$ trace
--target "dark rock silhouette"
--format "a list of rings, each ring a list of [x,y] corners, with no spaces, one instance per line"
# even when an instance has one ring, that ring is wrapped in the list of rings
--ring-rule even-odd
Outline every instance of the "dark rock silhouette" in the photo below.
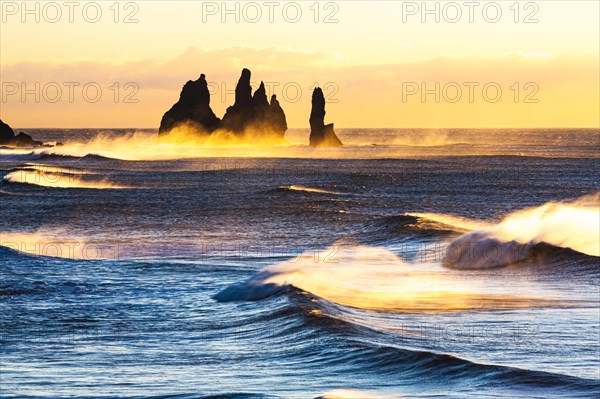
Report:
[[[9,142],[13,140],[15,136],[14,132],[10,126],[6,124],[1,120],[0,121],[0,144],[8,143]]]
[[[159,135],[167,133],[178,126],[185,125],[191,126],[200,133],[209,134],[220,127],[221,122],[219,118],[215,115],[210,106],[210,95],[206,79],[203,73],[197,81],[189,81],[184,85],[180,95],[179,101],[173,105],[171,109],[165,113],[161,121],[159,131]]]
[[[228,107],[222,121],[215,115],[210,107],[210,95],[204,73],[197,81],[189,81],[184,85],[178,102],[163,116],[159,130],[159,135],[163,135],[180,125],[190,126],[201,134],[207,135],[222,132],[231,133],[242,138],[246,133],[250,133],[247,139],[275,138],[282,141],[287,128],[286,116],[275,95],[271,96],[271,102],[268,101],[264,83],[252,94],[252,88],[250,82],[251,74],[250,70],[244,68],[235,90],[235,101],[233,105]]]
[[[242,134],[254,119],[255,101],[257,105],[262,101],[262,96],[259,92],[260,88],[256,92],[254,98],[251,93],[252,89],[250,83],[251,71],[244,68],[235,90],[235,101],[233,105],[228,107],[224,116],[221,127],[236,134]],[[266,103],[266,94],[263,99]],[[264,92],[264,85],[261,86]]]
[[[270,106],[267,118],[267,122],[273,127],[274,132],[279,133],[282,139],[288,127],[285,114],[275,94],[272,94]]]
[[[326,125],[325,126],[324,119],[326,113],[325,108],[325,99],[321,88],[316,88],[314,89],[312,97],[312,108],[309,121],[311,129],[310,138],[310,146],[315,147],[338,147],[343,145],[334,132],[334,123]]]
[[[268,108],[269,104],[266,93],[264,82],[261,81],[261,83],[259,87],[255,92],[252,98],[253,105],[256,110],[259,111],[266,111],[266,108]]]
[[[236,96],[234,105],[243,106],[248,106],[252,101],[252,90],[250,81],[251,77],[251,72],[248,68],[243,68],[240,78],[236,87]]]
[[[23,147],[43,146],[43,142],[37,141],[30,136],[22,132],[16,135],[11,127],[7,124],[0,120],[0,145]]]
[[[261,133],[262,135],[275,137],[282,140],[287,129],[287,124],[284,112],[274,94],[270,104],[267,98],[264,82],[262,82],[257,90],[251,95],[251,87],[250,82],[251,74],[250,70],[244,68],[240,78],[236,87],[236,96],[234,105],[228,108],[223,118],[222,125],[223,129],[234,133],[240,135],[249,131]]]
[[[43,142],[34,140],[31,136],[22,132],[19,132],[15,137],[13,141],[13,145],[21,147],[41,146],[45,144]]]

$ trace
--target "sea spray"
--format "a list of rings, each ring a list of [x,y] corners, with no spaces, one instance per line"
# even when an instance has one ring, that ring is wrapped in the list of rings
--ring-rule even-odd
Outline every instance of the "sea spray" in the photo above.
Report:
[[[92,174],[81,172],[71,172],[70,170],[62,168],[50,168],[46,169],[38,167],[31,168],[28,167],[15,170],[5,175],[3,181],[11,183],[19,183],[56,188],[76,188],[99,189],[124,189],[129,187],[111,182],[102,177],[96,177]],[[86,179],[79,175],[87,175]]]
[[[513,264],[527,259],[533,246],[543,243],[562,248],[568,248],[587,255],[600,256],[600,218],[599,195],[597,193],[569,202],[550,202],[538,207],[518,211],[509,215],[498,224],[490,225],[463,235],[451,243],[442,262],[448,267],[468,269],[481,269],[498,267]]]
[[[296,258],[269,266],[245,282],[233,284],[215,295],[214,299],[222,302],[260,300],[281,292],[292,287],[332,302],[357,308],[382,311],[411,313],[444,312],[484,309],[491,310],[550,305],[554,303],[553,299],[528,297],[505,291],[498,293],[492,285],[476,278],[466,279],[462,275],[449,273],[437,264],[408,264],[389,250],[381,247],[359,246],[334,246],[322,251],[308,251]]]

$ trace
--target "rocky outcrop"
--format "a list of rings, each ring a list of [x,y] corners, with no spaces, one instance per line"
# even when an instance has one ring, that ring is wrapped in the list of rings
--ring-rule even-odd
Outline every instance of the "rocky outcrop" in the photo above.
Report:
[[[267,120],[269,125],[273,128],[274,132],[281,134],[282,139],[284,135],[288,128],[285,114],[275,94],[272,94]]]
[[[161,121],[158,135],[167,133],[178,126],[185,125],[191,127],[200,134],[208,135],[220,127],[221,122],[219,118],[215,115],[210,106],[210,95],[206,79],[203,73],[197,81],[189,81],[184,85],[180,95],[179,101],[173,105],[171,109],[165,113]]]
[[[250,82],[251,74],[250,70],[244,68],[235,90],[235,101],[233,105],[227,108],[226,112],[223,118],[222,128],[233,133],[238,134],[243,133],[253,120],[255,112],[255,101],[257,106],[262,99],[259,92],[260,87],[253,98],[252,94],[252,90]],[[264,84],[261,86],[264,91]],[[264,99],[266,103],[266,94]]]
[[[287,128],[286,116],[275,95],[271,96],[271,102],[268,101],[264,83],[262,82],[257,90],[252,94],[250,70],[244,68],[235,90],[235,101],[233,105],[228,107],[222,121],[217,118],[210,107],[210,95],[204,73],[197,81],[188,81],[182,90],[179,101],[163,116],[159,130],[159,134],[164,134],[181,125],[191,126],[195,130],[206,135],[222,132],[229,133],[244,139],[246,133],[251,133],[246,137],[250,140],[265,138],[269,139],[274,138],[282,141]]]
[[[222,122],[222,129],[232,132],[238,135],[242,135],[247,132],[260,133],[265,136],[272,136],[282,140],[287,129],[287,124],[284,112],[274,94],[271,98],[271,103],[267,100],[266,89],[263,81],[253,95],[251,93],[252,89],[250,84],[251,72],[246,67],[243,71],[236,87],[236,96],[234,105],[228,108]]]
[[[324,119],[326,113],[325,108],[325,99],[321,88],[316,88],[314,89],[312,97],[312,108],[309,121],[311,129],[310,138],[310,146],[315,147],[338,147],[343,145],[334,132],[334,123],[326,125],[325,126]]]
[[[14,132],[10,126],[6,124],[1,120],[0,121],[0,144],[4,144],[14,140],[15,135]]]
[[[38,141],[34,140],[32,137],[22,132],[16,135],[11,127],[7,124],[0,120],[0,145],[6,146],[23,147],[34,147],[41,146],[45,143]]]

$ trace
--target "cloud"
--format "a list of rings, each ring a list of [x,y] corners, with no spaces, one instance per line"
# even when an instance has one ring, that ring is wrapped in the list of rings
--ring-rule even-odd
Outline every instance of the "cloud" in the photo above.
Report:
[[[211,103],[217,115],[223,115],[225,108],[233,103],[233,91],[242,66],[253,70],[253,84],[264,80],[281,101],[291,127],[307,127],[311,89],[317,83],[324,88],[328,98],[327,119],[342,127],[462,127],[597,126],[599,122],[598,73],[598,58],[593,56],[563,56],[540,52],[521,53],[485,58],[441,57],[420,62],[356,66],[346,65],[336,53],[316,52],[280,47],[259,48],[237,47],[213,50],[202,47],[193,47],[169,60],[133,60],[110,63],[90,61],[62,62],[52,61],[24,62],[0,65],[2,85],[25,82],[29,90],[39,81],[42,88],[49,83],[78,82],[82,86],[93,81],[102,88],[102,98],[97,102],[86,101],[78,91],[71,103],[65,93],[55,104],[42,98],[38,104],[31,94],[23,102],[20,93],[2,96],[2,116],[14,126],[31,127],[157,127],[163,113],[175,102],[184,83],[205,73],[213,91]],[[444,95],[437,103],[435,93],[422,97],[421,87],[434,91],[438,84],[441,89],[457,85],[463,88],[463,96],[459,102],[448,102]],[[502,88],[502,99],[494,104],[482,98],[482,87],[493,82]],[[124,98],[133,91],[124,91],[124,84],[133,82],[140,89],[135,95],[136,103],[125,103]],[[535,97],[538,103],[524,103],[523,98],[535,90],[524,86],[532,82],[538,87]],[[468,101],[468,82],[478,83],[473,102]],[[419,93],[406,97],[406,84],[419,86]],[[519,91],[519,99],[515,102],[515,90]]]

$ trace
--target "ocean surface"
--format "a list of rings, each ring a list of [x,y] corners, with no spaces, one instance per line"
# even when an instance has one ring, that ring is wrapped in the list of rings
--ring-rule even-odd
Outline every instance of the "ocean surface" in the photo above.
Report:
[[[308,131],[299,129],[288,132],[289,146],[262,148],[243,146],[222,148],[157,142],[153,130],[86,129],[16,129],[48,142],[62,142],[62,146],[33,149],[0,148],[0,396],[4,398],[309,398],[596,398],[600,396],[600,133],[596,130],[339,129],[339,136],[347,145],[341,149],[311,149],[306,146]]]

